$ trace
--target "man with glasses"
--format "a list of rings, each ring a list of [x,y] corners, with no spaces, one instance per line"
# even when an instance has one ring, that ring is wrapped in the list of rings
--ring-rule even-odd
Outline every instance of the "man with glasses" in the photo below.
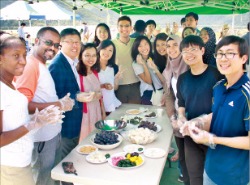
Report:
[[[76,95],[80,90],[80,81],[79,76],[76,69],[76,66],[78,62],[78,58],[81,48],[81,40],[80,33],[76,29],[72,28],[67,28],[62,30],[60,34],[61,38],[61,50],[59,54],[53,59],[49,67],[49,70],[55,82],[56,90],[57,94],[59,98],[63,97],[65,93],[70,92],[72,98],[76,99]],[[65,113],[64,122],[62,126],[62,139],[61,143],[62,151],[62,158],[64,158],[67,154],[71,152],[71,150],[77,146],[79,140],[79,136],[81,127],[82,117],[82,102],[75,102],[75,106],[74,106],[72,111]]]
[[[123,103],[129,103],[140,104],[141,99],[140,94],[140,83],[138,78],[135,74],[132,65],[133,60],[131,54],[132,45],[133,45],[135,39],[134,38],[130,38],[130,33],[132,29],[132,24],[131,19],[127,16],[123,16],[118,19],[117,27],[118,27],[119,34],[119,38],[112,40],[116,48],[116,63],[118,66],[120,71],[123,71],[123,75],[121,80],[119,82],[119,86],[117,90],[116,91],[116,95],[119,100]]]
[[[185,121],[195,118],[200,115],[205,114],[211,113],[212,101],[212,93],[213,87],[222,77],[217,69],[213,67],[203,63],[202,55],[203,55],[205,51],[204,44],[202,40],[199,36],[191,35],[183,39],[180,45],[180,50],[182,53],[183,58],[185,62],[190,68],[189,70],[179,76],[177,83],[178,114],[178,123],[180,127]],[[190,182],[186,182],[185,184],[198,185],[203,185],[203,176],[204,164],[207,148],[206,146],[197,144],[187,135],[184,139],[184,148],[186,164]]]
[[[27,62],[22,76],[16,78],[16,86],[18,90],[26,96],[29,102],[28,107],[30,113],[34,113],[36,109],[41,110],[48,106],[53,105],[58,106],[63,111],[69,111],[72,109],[74,101],[65,93],[63,97],[59,101],[56,91],[54,82],[46,66],[46,61],[51,59],[55,56],[59,49],[60,45],[60,37],[59,32],[55,29],[51,27],[43,27],[38,31],[37,36],[35,40],[35,44],[31,53],[27,58]],[[34,135],[34,147],[32,157],[32,169],[34,178],[37,185],[50,185],[55,183],[51,178],[50,172],[56,163],[60,162],[60,150],[61,128],[61,123],[56,123],[58,124],[48,125],[38,130]]]
[[[204,185],[214,185],[219,184],[236,185],[245,185],[249,183],[249,161],[250,139],[250,109],[249,105],[250,93],[250,82],[245,71],[248,58],[248,46],[245,40],[236,36],[227,36],[220,41],[217,46],[215,52],[216,52],[215,56],[218,69],[226,78],[217,83],[213,91],[213,102],[212,113],[200,119],[204,124],[203,128],[198,128],[195,126],[188,126],[189,133],[195,142],[203,144],[209,145],[205,163],[204,180]],[[193,121],[197,124],[197,119]]]

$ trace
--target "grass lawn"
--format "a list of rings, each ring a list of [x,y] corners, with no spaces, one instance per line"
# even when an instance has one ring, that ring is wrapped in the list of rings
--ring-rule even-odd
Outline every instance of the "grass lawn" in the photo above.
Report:
[[[169,163],[167,160],[166,162],[159,185],[183,185],[183,183],[179,182],[178,182],[177,178],[178,180],[179,174],[178,165],[178,161],[176,162],[171,162],[171,168],[169,167]],[[172,141],[171,147],[175,148],[175,152],[173,154],[169,154],[169,156],[167,157],[171,158],[177,150],[177,148],[174,138]]]

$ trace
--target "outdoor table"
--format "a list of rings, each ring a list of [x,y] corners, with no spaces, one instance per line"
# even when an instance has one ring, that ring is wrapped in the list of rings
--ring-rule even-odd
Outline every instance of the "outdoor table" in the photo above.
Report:
[[[84,155],[79,154],[76,150],[77,147],[70,152],[51,172],[51,175],[53,179],[62,181],[71,182],[75,184],[90,185],[158,185],[160,181],[163,170],[166,162],[167,156],[171,141],[173,132],[170,122],[166,114],[166,111],[164,110],[162,116],[158,116],[155,118],[149,119],[149,121],[154,122],[162,127],[162,130],[158,134],[158,136],[156,140],[149,144],[144,145],[145,149],[150,148],[163,148],[166,152],[166,156],[159,158],[149,158],[141,154],[144,157],[145,161],[143,165],[137,168],[131,169],[118,169],[111,166],[108,162],[100,164],[94,164],[87,162]],[[165,109],[164,107],[150,106],[141,105],[137,104],[123,104],[109,115],[106,119],[119,119],[126,114],[126,110],[131,109],[138,109],[141,107],[157,112],[157,109]],[[73,163],[78,175],[70,174],[65,174],[62,167],[62,163],[67,161]],[[123,147],[128,144],[132,144],[130,142],[124,139],[120,146],[114,149],[110,150],[98,150],[111,155],[116,153],[123,152]],[[86,138],[78,145],[91,144],[90,137],[98,131],[95,130]]]

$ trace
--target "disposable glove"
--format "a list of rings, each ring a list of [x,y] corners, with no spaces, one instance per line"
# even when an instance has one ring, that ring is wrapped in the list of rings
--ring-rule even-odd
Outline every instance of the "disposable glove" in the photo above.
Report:
[[[189,135],[189,132],[188,127],[191,126],[195,126],[201,129],[205,128],[204,127],[204,124],[207,122],[208,116],[209,115],[205,114],[203,115],[202,115],[198,117],[185,122],[183,126],[180,128],[180,132],[181,132],[183,136]]]
[[[70,98],[70,93],[66,93],[68,94],[59,100],[59,101],[61,105],[61,110],[65,111],[63,112],[70,111],[71,111],[73,107],[75,102],[74,101],[74,100]]]
[[[181,133],[180,132],[180,128],[184,123],[186,120],[187,119],[183,116],[179,116],[177,119],[177,116],[173,115],[172,114],[171,118],[170,118],[173,129],[173,131],[174,135],[181,138],[183,137]]]
[[[188,128],[189,130],[190,136],[195,142],[200,144],[204,144],[208,146],[213,149],[215,149],[216,145],[214,142],[214,136],[216,136],[204,130],[199,129],[199,128],[194,125],[190,125]]]
[[[77,101],[82,102],[89,102],[93,101],[95,96],[95,92],[81,92],[77,94],[76,97]]]
[[[49,106],[39,112],[38,109],[36,109],[35,114],[31,117],[31,121],[28,123],[24,125],[29,131],[33,130],[34,129],[38,129],[49,124],[62,123],[62,119],[66,116],[62,115],[62,111],[56,106],[52,105],[50,106]]]

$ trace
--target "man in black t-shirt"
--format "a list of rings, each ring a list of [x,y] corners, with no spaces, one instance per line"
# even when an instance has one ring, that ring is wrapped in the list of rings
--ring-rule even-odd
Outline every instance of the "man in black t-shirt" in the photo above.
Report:
[[[213,87],[222,77],[222,76],[217,69],[213,67],[203,63],[202,56],[205,51],[204,44],[202,40],[199,36],[191,35],[182,40],[180,47],[185,63],[189,65],[190,69],[181,75],[179,77],[177,83],[178,112],[178,121],[179,125],[183,124],[186,121],[190,120],[203,114],[207,114],[211,113],[212,103],[212,97]],[[184,182],[185,184],[199,185],[203,185],[203,174],[205,158],[207,147],[203,145],[196,144],[189,136],[184,136],[184,145],[185,157],[189,178],[189,182]]]

